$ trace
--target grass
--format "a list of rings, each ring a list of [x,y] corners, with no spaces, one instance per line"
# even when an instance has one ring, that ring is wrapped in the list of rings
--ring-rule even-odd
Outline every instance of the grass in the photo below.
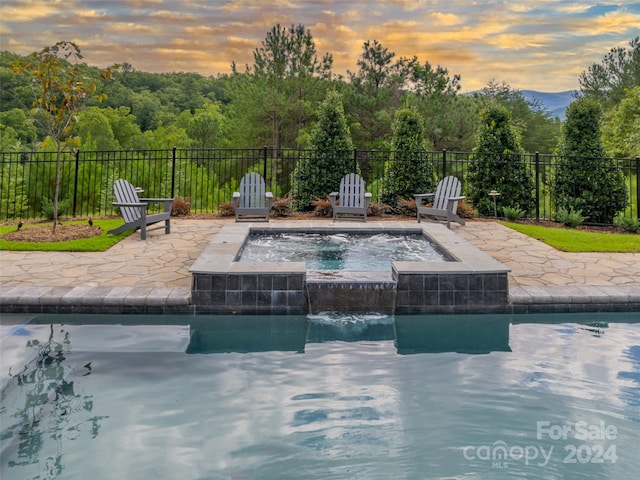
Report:
[[[105,251],[132,233],[133,230],[116,235],[110,235],[106,232],[119,226],[123,223],[122,219],[106,219],[104,220],[94,220],[94,225],[102,228],[102,234],[94,237],[73,240],[53,242],[30,242],[8,241],[1,237],[3,235],[16,230],[16,225],[0,226],[0,245],[0,250],[19,251],[60,251],[83,252],[100,252]],[[45,226],[51,228],[52,223],[26,224],[23,228],[25,229]],[[85,224],[87,220],[75,222],[65,222],[65,225],[76,224]]]
[[[508,222],[499,222],[504,225],[526,235],[541,241],[561,251],[568,252],[599,252],[622,253],[640,253],[640,235],[632,234],[602,233],[577,230],[578,229],[558,228]]]

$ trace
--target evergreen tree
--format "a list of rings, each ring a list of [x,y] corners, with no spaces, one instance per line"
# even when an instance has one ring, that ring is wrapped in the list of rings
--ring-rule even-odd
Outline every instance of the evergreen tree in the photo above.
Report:
[[[382,198],[382,202],[395,207],[399,198],[413,198],[414,194],[434,191],[435,181],[434,168],[429,158],[425,158],[426,148],[423,136],[424,128],[423,119],[415,108],[403,108],[396,112],[393,124],[393,137],[392,142],[393,156],[386,168]]]
[[[306,151],[296,166],[292,176],[293,195],[294,199],[293,206],[295,210],[303,210],[309,207],[310,202],[318,198],[324,199],[330,193],[337,190],[343,176],[354,171],[353,156],[354,147],[344,113],[341,96],[336,91],[330,91],[320,107],[318,115],[319,119],[310,136],[310,150]]]
[[[500,203],[502,207],[520,208],[528,215],[534,210],[533,183],[532,176],[523,160],[523,151],[518,134],[511,122],[510,112],[504,107],[497,104],[493,104],[488,107],[483,116],[473,157],[469,166],[467,192],[468,199],[482,215],[494,215],[494,200],[488,195],[491,190],[497,190],[500,194]]]
[[[590,222],[611,224],[616,214],[627,206],[627,194],[624,178],[618,166],[606,158],[600,135],[600,124],[602,113],[598,103],[592,99],[583,97],[571,103],[567,110],[567,116],[563,129],[559,152],[561,156],[557,167],[553,185],[557,209],[580,211]]]

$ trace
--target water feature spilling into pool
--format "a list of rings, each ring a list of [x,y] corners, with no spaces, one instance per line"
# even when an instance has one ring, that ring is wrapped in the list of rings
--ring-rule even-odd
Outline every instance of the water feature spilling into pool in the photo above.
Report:
[[[640,424],[640,313],[612,314],[602,313],[574,315],[425,315],[198,316],[2,316],[1,341],[0,476],[3,480],[81,478],[234,479],[543,478],[594,478],[635,479],[640,468],[637,452]]]

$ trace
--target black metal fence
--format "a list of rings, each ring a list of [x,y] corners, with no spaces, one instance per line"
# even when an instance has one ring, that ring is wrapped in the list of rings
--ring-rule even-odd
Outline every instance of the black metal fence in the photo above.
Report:
[[[125,178],[136,186],[143,188],[145,197],[178,197],[190,200],[191,212],[214,213],[220,211],[220,205],[229,202],[243,175],[249,171],[258,171],[264,178],[275,197],[295,196],[292,179],[297,162],[304,156],[308,159],[319,152],[307,150],[272,149],[265,147],[256,149],[177,149],[165,150],[76,152],[62,154],[59,215],[78,217],[94,217],[114,215],[118,213],[112,206],[112,184],[119,178]],[[56,152],[0,152],[0,220],[39,218],[49,215],[55,188]],[[555,200],[550,185],[559,159],[556,155],[522,154],[520,161],[526,165],[535,180],[535,219],[552,219],[555,211]],[[393,161],[393,151],[353,150],[352,155],[354,169],[358,166],[368,188],[373,194],[374,201],[378,201],[384,185],[384,173],[386,165]],[[462,180],[464,189],[469,165],[474,154],[467,152],[425,152],[417,156],[415,162],[432,161],[438,178],[453,174]],[[640,218],[640,157],[623,159],[601,159],[613,168],[620,168],[627,186],[629,205],[622,215],[633,218]]]

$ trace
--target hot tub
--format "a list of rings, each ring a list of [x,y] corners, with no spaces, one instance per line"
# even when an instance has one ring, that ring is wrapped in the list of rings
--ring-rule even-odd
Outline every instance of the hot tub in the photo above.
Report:
[[[395,313],[415,313],[430,312],[453,313],[506,311],[508,304],[508,269],[440,224],[403,222],[331,223],[319,221],[304,222],[280,222],[269,224],[231,223],[224,226],[189,270],[193,275],[192,300],[196,313],[260,313],[283,314],[316,313],[325,311]],[[392,233],[398,235],[422,235],[447,261],[418,261],[404,260],[392,261],[390,271],[346,271],[340,270],[320,271],[308,269],[304,261],[238,261],[249,236],[258,232],[270,234],[284,233],[329,233],[333,235]]]

